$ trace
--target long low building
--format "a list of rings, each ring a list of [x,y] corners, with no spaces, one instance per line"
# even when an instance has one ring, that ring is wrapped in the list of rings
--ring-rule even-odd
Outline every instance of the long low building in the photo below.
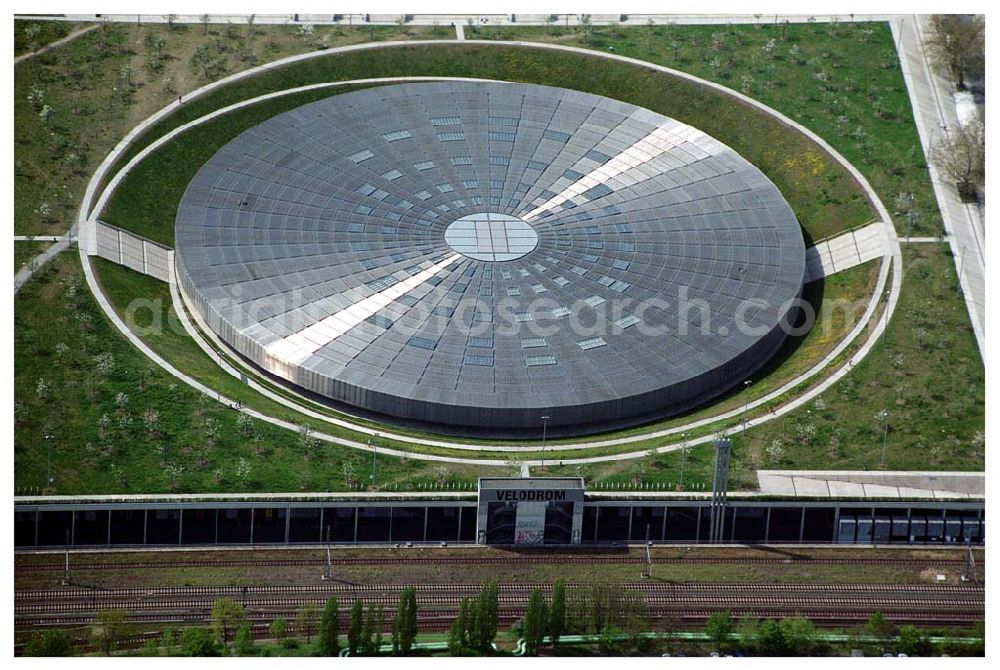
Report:
[[[725,505],[713,505],[709,494],[676,494],[643,492],[587,493],[578,478],[482,478],[478,493],[376,494],[121,496],[15,499],[15,548],[175,546],[405,543],[547,544],[551,545],[643,542],[688,544],[707,543],[713,514],[722,515],[724,542],[747,544],[769,543],[890,544],[983,544],[985,540],[985,507],[983,498],[813,498],[731,493]]]

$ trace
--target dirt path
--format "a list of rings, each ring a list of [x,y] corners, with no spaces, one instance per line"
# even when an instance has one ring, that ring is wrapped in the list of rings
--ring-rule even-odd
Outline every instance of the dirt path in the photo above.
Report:
[[[47,45],[36,51],[16,56],[14,60],[15,65],[26,59],[39,55],[51,49],[62,45],[78,37],[99,27],[101,24],[94,24],[72,32],[66,36]]]

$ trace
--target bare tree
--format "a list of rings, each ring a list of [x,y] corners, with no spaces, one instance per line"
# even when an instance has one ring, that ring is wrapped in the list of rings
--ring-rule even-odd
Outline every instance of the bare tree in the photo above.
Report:
[[[959,90],[965,89],[965,79],[971,70],[977,70],[983,65],[985,46],[985,23],[983,15],[975,15],[945,14],[932,16],[929,22],[929,29],[925,40],[925,44],[930,54],[939,65],[948,69],[954,82]]]
[[[984,184],[985,170],[985,127],[978,118],[951,131],[934,143],[930,153],[930,162],[948,178],[956,183],[960,196],[966,201],[974,199],[977,188]]]

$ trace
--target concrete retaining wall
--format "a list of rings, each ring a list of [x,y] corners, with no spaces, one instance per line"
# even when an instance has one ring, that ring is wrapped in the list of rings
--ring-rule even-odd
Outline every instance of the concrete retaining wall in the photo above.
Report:
[[[153,277],[165,282],[169,282],[173,260],[173,250],[146,239],[97,220],[95,227],[96,231],[96,248],[88,249],[89,253]]]

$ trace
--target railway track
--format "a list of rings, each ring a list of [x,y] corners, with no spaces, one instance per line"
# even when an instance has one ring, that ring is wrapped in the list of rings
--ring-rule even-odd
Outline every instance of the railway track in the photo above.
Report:
[[[866,619],[875,610],[904,621],[937,621],[955,625],[967,625],[984,616],[985,589],[978,585],[779,585],[750,583],[713,585],[686,583],[633,582],[622,587],[639,595],[654,614],[675,616],[694,611],[758,612],[760,616],[778,617],[792,613],[822,618],[849,613],[855,619]],[[368,585],[321,584],[296,586],[214,587],[182,587],[143,589],[52,589],[15,592],[14,615],[18,628],[90,622],[100,609],[119,608],[129,611],[133,622],[206,621],[216,597],[231,597],[241,603],[251,615],[268,618],[297,612],[304,602],[320,604],[331,595],[339,595],[344,603],[358,597],[370,605],[381,605],[389,617],[394,612],[402,585]],[[422,612],[451,612],[452,618],[463,598],[476,596],[479,584],[419,585],[417,599]],[[501,584],[499,603],[505,610],[522,611],[532,590],[546,584]],[[586,598],[586,590],[570,585],[570,599]]]
[[[183,597],[219,597],[309,594],[330,595],[392,592],[397,593],[406,586],[414,586],[420,594],[457,592],[476,594],[481,587],[479,583],[423,584],[358,584],[326,582],[306,585],[202,586],[110,588],[81,588],[21,589],[14,592],[15,602],[36,599],[92,599],[96,597],[127,599],[170,596]],[[836,593],[938,593],[982,595],[984,588],[980,585],[892,584],[779,584],[747,582],[705,583],[643,581],[621,583],[622,588],[641,592],[667,590],[673,593],[686,591],[737,592],[756,592],[779,591],[786,594],[796,592],[818,592],[828,595]],[[499,591],[529,592],[536,588],[546,591],[552,589],[549,583],[499,583]],[[570,588],[579,588],[570,583]]]
[[[449,565],[571,564],[645,564],[645,557],[637,555],[539,555],[535,556],[441,556],[437,557],[411,556],[392,558],[336,558],[331,561],[332,566]],[[920,567],[931,566],[964,565],[961,559],[855,558],[815,558],[798,556],[776,557],[671,557],[654,558],[654,564],[718,564],[769,565],[792,564]],[[324,566],[327,562],[322,557],[311,559],[233,559],[211,560],[145,561],[110,563],[93,563],[71,564],[71,571],[130,570],[146,570],[172,568],[222,568],[245,567],[251,568]],[[63,572],[65,565],[61,563],[15,564],[15,572]]]

